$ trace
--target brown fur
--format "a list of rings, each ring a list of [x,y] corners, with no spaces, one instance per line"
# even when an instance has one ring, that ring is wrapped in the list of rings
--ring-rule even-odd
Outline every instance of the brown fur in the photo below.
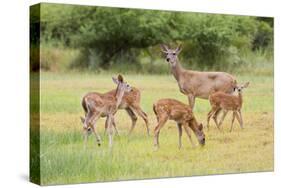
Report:
[[[114,83],[117,85],[116,91],[114,95],[107,95],[96,93],[92,93],[91,95],[87,95],[83,97],[82,104],[83,108],[85,111],[85,119],[82,118],[83,123],[84,135],[84,140],[86,144],[88,138],[89,132],[91,132],[95,135],[97,142],[100,147],[101,143],[100,137],[96,131],[96,123],[100,117],[106,117],[106,125],[109,136],[109,146],[112,147],[113,139],[113,134],[112,127],[115,127],[114,118],[114,116],[117,110],[121,103],[124,94],[131,91],[131,87],[126,83],[121,75],[118,75],[118,78],[112,78]]]
[[[145,122],[146,127],[147,131],[147,134],[149,134],[149,124],[147,114],[141,109],[140,105],[141,95],[140,91],[136,88],[132,86],[132,90],[129,92],[124,94],[121,103],[118,108],[119,109],[125,109],[132,121],[132,124],[130,129],[130,133],[132,132],[136,124],[137,118],[136,114],[138,114]],[[102,94],[101,93],[91,92],[85,95],[82,100],[82,106],[85,112],[85,114],[87,113],[86,100],[96,100],[100,98],[103,100],[109,99],[112,100],[116,92],[116,89],[114,89],[110,91]],[[113,126],[116,128],[115,122],[113,122]],[[107,128],[106,124],[104,128]],[[104,116],[105,115],[101,116],[104,117]]]
[[[178,126],[179,132],[179,149],[181,146],[181,142],[182,128],[183,126],[185,130],[192,143],[192,145],[194,145],[191,139],[191,136],[188,127],[194,132],[197,137],[198,141],[203,145],[205,142],[205,136],[202,130],[202,124],[198,124],[195,117],[194,116],[191,107],[179,101],[172,99],[160,99],[160,100],[156,102],[153,106],[153,110],[157,118],[158,123],[154,130],[154,144],[157,148],[159,144],[159,134],[162,127],[163,127],[167,120],[172,120],[176,121]]]
[[[195,98],[207,99],[212,91],[220,91],[228,93],[232,93],[237,84],[235,78],[231,75],[227,73],[223,72],[203,72],[197,71],[187,70],[181,67],[180,63],[177,57],[181,50],[180,46],[176,50],[170,49],[165,45],[162,45],[162,50],[166,55],[166,59],[171,66],[171,70],[174,76],[178,83],[179,88],[182,93],[188,96],[189,105],[193,108],[195,103]]]
[[[247,83],[242,86],[238,86],[236,89],[238,90],[238,94],[237,96],[235,95],[229,94],[222,92],[216,92],[210,95],[209,100],[210,104],[212,108],[208,114],[207,121],[207,126],[209,129],[209,121],[212,116],[214,120],[218,129],[220,129],[220,127],[228,111],[233,111],[233,114],[231,127],[230,131],[232,131],[233,125],[235,118],[237,119],[239,123],[241,128],[243,128],[243,122],[241,110],[243,104],[242,89],[247,87],[250,83]],[[219,123],[217,123],[217,116],[218,114],[222,109],[224,113]]]

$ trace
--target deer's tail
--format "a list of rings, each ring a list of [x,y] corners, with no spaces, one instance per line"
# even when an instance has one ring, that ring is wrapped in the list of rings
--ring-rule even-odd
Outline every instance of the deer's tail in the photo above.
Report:
[[[89,112],[88,111],[85,97],[83,97],[81,104],[85,113]]]
[[[156,106],[157,105],[153,104],[153,110],[156,116],[157,116]]]

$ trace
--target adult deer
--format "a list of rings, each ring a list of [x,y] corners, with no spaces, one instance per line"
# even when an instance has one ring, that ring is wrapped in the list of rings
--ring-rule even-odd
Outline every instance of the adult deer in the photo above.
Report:
[[[127,92],[125,92],[120,104],[117,109],[125,109],[128,114],[130,117],[132,122],[129,134],[130,135],[135,127],[138,118],[137,118],[136,114],[138,115],[144,120],[146,128],[147,133],[149,136],[149,124],[147,114],[142,110],[140,106],[141,95],[140,90],[134,87],[131,87],[131,91],[126,93]],[[94,98],[98,95],[100,95],[100,97],[106,97],[110,98],[114,97],[115,93],[116,93],[116,89],[115,89],[108,92],[102,94],[100,93],[95,92],[91,92],[85,95],[82,100],[82,106],[86,116],[87,112],[86,99],[87,98],[91,99]],[[112,123],[114,128],[115,128],[116,133],[118,134],[118,132],[114,119],[113,119]],[[82,124],[83,122],[84,124],[85,118],[81,117]],[[105,132],[107,128],[107,121],[105,124]]]
[[[188,96],[189,104],[193,110],[195,102],[195,98],[208,99],[211,92],[217,91],[221,91],[227,93],[232,93],[236,85],[236,79],[231,75],[227,73],[223,72],[203,72],[183,69],[178,59],[178,56],[181,50],[181,46],[179,46],[175,49],[171,49],[165,45],[161,45],[161,49],[165,56],[166,60],[169,64],[171,68],[172,73],[177,81],[179,86],[180,92]]]
[[[92,131],[96,138],[99,147],[101,145],[100,141],[101,143],[100,137],[96,131],[96,124],[97,120],[101,117],[106,117],[107,129],[109,136],[109,145],[111,148],[113,141],[113,133],[112,128],[114,120],[114,115],[120,105],[125,92],[129,92],[131,91],[131,87],[125,82],[124,81],[122,76],[118,74],[118,78],[112,78],[114,83],[117,84],[117,88],[115,94],[112,96],[105,95],[101,95],[98,93],[83,97],[83,100],[85,100],[85,104],[87,109],[87,112],[83,126],[84,134],[84,141],[86,142],[87,140],[89,131]]]

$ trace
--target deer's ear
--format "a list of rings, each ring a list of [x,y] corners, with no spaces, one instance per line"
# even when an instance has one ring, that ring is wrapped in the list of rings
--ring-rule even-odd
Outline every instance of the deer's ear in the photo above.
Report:
[[[246,82],[243,86],[243,88],[247,88],[249,86],[249,82]]]
[[[180,43],[176,49],[176,52],[177,54],[181,52],[182,48],[182,45]]]
[[[201,122],[199,125],[199,130],[202,131],[203,130],[203,126]]]
[[[161,51],[165,53],[167,53],[168,49],[168,48],[165,44],[161,44],[160,47],[161,47]]]
[[[86,118],[80,117],[80,118],[81,121],[84,125],[85,119]]]
[[[118,85],[119,83],[118,79],[113,77],[112,78],[113,82]]]
[[[119,74],[118,76],[118,80],[119,82],[123,82],[123,76]]]

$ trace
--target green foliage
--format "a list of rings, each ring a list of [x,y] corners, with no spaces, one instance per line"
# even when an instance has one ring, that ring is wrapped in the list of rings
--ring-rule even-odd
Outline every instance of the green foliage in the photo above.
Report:
[[[273,18],[260,18],[245,16],[237,16],[209,14],[176,12],[151,10],[82,6],[51,4],[41,4],[41,41],[56,47],[61,46],[76,49],[80,51],[80,55],[72,61],[70,67],[75,68],[87,68],[95,70],[106,69],[113,65],[133,64],[137,67],[141,67],[143,59],[149,58],[152,63],[155,59],[160,57],[159,48],[159,44],[164,43],[169,44],[173,47],[180,43],[185,47],[181,55],[184,59],[202,67],[220,67],[231,66],[234,64],[243,64],[244,61],[242,55],[246,51],[269,48],[272,50],[273,32]]]

